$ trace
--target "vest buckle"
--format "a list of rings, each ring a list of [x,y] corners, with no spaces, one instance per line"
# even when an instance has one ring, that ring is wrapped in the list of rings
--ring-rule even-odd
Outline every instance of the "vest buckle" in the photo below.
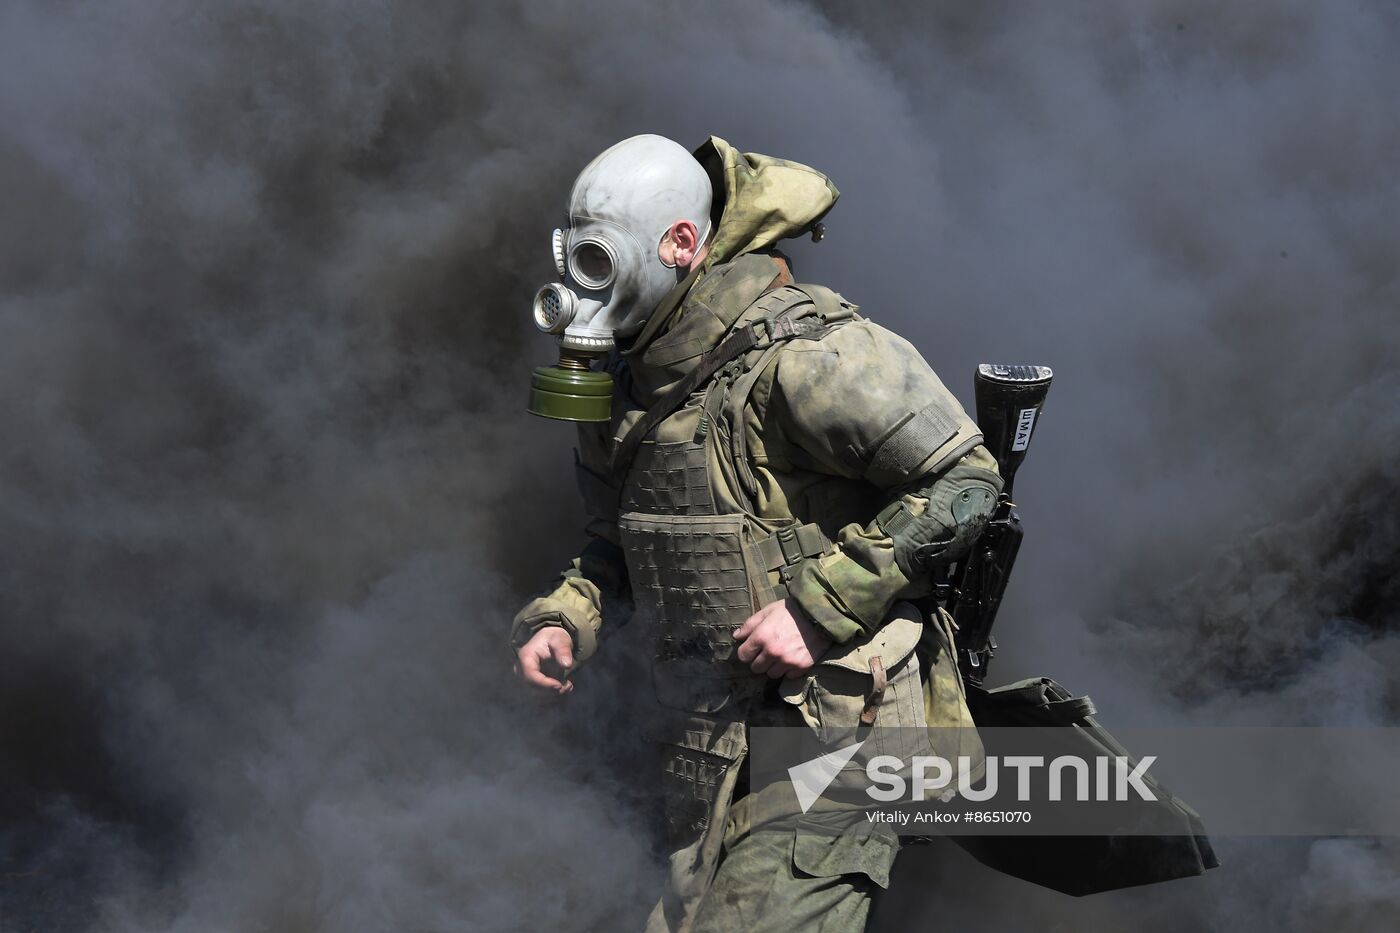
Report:
[[[801,546],[798,540],[798,531],[797,526],[788,526],[779,530],[776,535],[785,565],[789,567],[800,562],[804,557]]]

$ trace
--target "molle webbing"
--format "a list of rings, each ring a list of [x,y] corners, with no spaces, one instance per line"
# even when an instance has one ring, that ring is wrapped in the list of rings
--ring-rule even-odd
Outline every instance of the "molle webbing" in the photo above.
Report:
[[[724,708],[735,709],[761,692],[765,679],[737,660],[732,632],[760,606],[785,597],[788,570],[804,560],[829,551],[830,542],[816,525],[792,525],[753,540],[748,519],[743,514],[709,515],[652,515],[626,512],[619,518],[623,547],[639,619],[647,626],[654,646],[653,679],[657,697],[665,707],[709,714]],[[780,582],[771,582],[775,571]]]
[[[705,448],[688,441],[671,443],[642,443],[634,458],[634,468],[620,494],[622,511],[656,514],[712,514],[715,509],[707,472]],[[618,494],[614,489],[613,495],[616,502]]]
[[[653,683],[658,699],[664,707],[710,714],[728,706],[736,708],[761,692],[764,680],[736,658],[733,631],[755,611],[749,556],[745,547],[744,515],[654,515],[625,513],[618,520],[638,617],[647,625],[654,646]]]
[[[624,546],[638,611],[648,623],[661,626],[657,633],[662,655],[668,658],[698,658],[706,662],[727,659],[733,652],[732,631],[754,611],[742,539],[742,518],[738,516],[676,516],[658,517],[629,513],[619,519],[625,531]]]

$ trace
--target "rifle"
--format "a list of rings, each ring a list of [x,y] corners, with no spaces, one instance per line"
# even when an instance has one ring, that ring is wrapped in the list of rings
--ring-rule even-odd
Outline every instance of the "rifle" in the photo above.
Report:
[[[996,459],[1004,484],[991,518],[968,555],[952,569],[951,583],[943,582],[935,590],[935,597],[945,602],[955,621],[959,666],[966,683],[980,688],[997,645],[991,631],[1014,565],[1023,535],[1022,523],[1011,494],[1015,475],[1024,458],[1054,374],[1049,367],[1030,365],[1005,365],[980,363],[974,377],[977,421],[984,434],[984,444]]]

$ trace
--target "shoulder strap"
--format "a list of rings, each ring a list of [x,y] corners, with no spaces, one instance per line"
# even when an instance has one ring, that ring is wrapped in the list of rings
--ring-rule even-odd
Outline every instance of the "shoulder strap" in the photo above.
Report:
[[[610,475],[615,484],[620,484],[642,440],[669,415],[675,412],[696,389],[725,365],[759,344],[763,338],[762,327],[766,322],[759,321],[740,328],[732,333],[719,344],[702,356],[697,365],[668,391],[630,427],[620,440],[614,451],[610,466]]]
[[[641,442],[665,419],[681,407],[689,396],[724,367],[750,350],[793,338],[812,335],[826,326],[822,323],[807,324],[791,312],[803,304],[813,304],[820,313],[821,307],[808,292],[815,287],[785,285],[768,292],[752,306],[762,316],[740,324],[714,348],[703,355],[695,367],[669,390],[626,431],[615,448],[610,466],[610,476],[614,484],[620,486]],[[839,316],[840,301],[831,301],[835,306],[834,316]]]
[[[836,293],[822,286],[803,284],[792,286],[791,290],[798,293],[798,300],[790,302],[782,313],[783,329],[793,338],[820,339],[840,324],[855,318],[854,306],[846,302]],[[749,462],[747,447],[747,433],[739,427],[743,410],[759,379],[783,346],[776,339],[773,344],[742,377],[735,381],[724,403],[725,413],[730,425],[730,457],[739,486],[751,505],[757,494],[758,483]]]

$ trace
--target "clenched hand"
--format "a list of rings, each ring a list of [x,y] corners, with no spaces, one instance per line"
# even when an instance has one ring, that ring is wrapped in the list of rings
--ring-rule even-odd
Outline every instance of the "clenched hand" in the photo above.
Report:
[[[565,630],[557,626],[547,626],[539,629],[518,651],[514,671],[524,681],[540,690],[556,696],[565,696],[573,690],[574,684],[564,679],[574,665],[572,636]]]
[[[771,603],[761,609],[734,631],[734,638],[739,644],[737,655],[740,661],[751,666],[752,670],[775,679],[782,677],[795,678],[806,674],[832,643],[826,635],[808,620],[795,602],[788,599]]]

